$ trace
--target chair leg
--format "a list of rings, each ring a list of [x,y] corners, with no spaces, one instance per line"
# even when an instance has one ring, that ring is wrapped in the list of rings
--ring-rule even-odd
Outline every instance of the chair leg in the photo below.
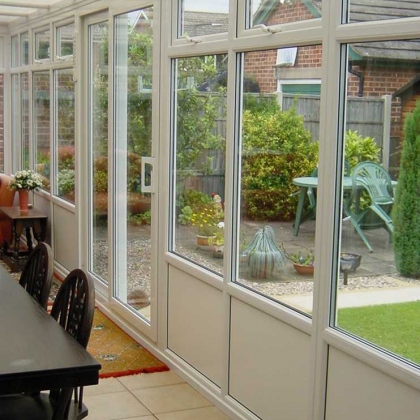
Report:
[[[350,217],[350,220],[353,226],[358,233],[361,238],[369,250],[369,252],[373,252],[373,250],[371,246],[364,233],[359,224],[354,218],[355,217]]]

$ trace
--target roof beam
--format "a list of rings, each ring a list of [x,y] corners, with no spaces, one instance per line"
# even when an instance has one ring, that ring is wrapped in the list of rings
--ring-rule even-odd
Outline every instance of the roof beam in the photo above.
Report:
[[[25,12],[21,12],[15,11],[17,12],[2,11],[0,8],[0,17],[3,16],[14,16],[18,17],[24,16],[22,17],[27,17],[30,13],[29,11]]]
[[[14,7],[23,8],[42,9],[49,9],[50,5],[49,4],[35,3],[29,3],[23,2],[17,1],[19,2],[13,1],[15,2],[9,1],[1,1],[0,6]]]

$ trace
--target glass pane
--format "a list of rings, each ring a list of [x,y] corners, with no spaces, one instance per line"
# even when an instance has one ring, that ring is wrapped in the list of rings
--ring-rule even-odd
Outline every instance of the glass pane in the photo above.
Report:
[[[74,203],[75,197],[75,155],[74,142],[75,138],[74,101],[74,92],[73,69],[63,69],[54,72],[55,82],[55,114],[56,118],[55,125],[56,163],[57,178],[56,195]]]
[[[50,57],[50,34],[49,30],[46,30],[41,32],[35,33],[35,43],[34,54],[35,60],[42,60],[49,59]]]
[[[73,55],[73,37],[75,30],[75,25],[76,24],[73,23],[63,26],[57,28],[56,33],[57,38],[56,41],[56,46],[57,50],[56,54],[60,57],[70,56]]]
[[[202,0],[179,0],[179,5],[181,12],[181,18],[179,25],[178,36],[181,37],[187,35],[190,37],[197,37],[214,34],[223,33],[228,31],[228,20],[229,0],[218,0],[220,1],[210,3]]]
[[[35,168],[37,173],[42,177],[43,187],[46,191],[50,191],[50,105],[50,75],[49,71],[33,72],[33,138],[35,154]]]
[[[89,133],[91,149],[90,158],[90,181],[88,185],[92,187],[92,196],[90,208],[90,215],[91,237],[89,242],[90,246],[90,270],[107,284],[108,282],[108,175],[108,56],[108,22],[89,25],[89,122]]]
[[[240,214],[237,282],[256,292],[286,304],[307,314],[312,313],[312,305],[315,235],[315,221],[319,130],[320,84],[321,53],[321,45],[280,50],[255,51],[243,54],[242,90],[243,98],[241,157]],[[288,57],[291,50],[293,59],[284,64],[283,58]],[[295,71],[304,68],[310,69],[309,73]],[[294,85],[294,89],[283,89]],[[267,73],[274,75],[267,78]],[[311,73],[312,79],[306,78]],[[302,74],[300,79],[295,76]]]
[[[420,364],[418,336],[418,324],[420,288],[420,265],[418,216],[420,212],[419,187],[420,107],[419,83],[416,65],[409,55],[402,53],[420,45],[420,40],[392,42],[362,43],[348,45],[346,90],[345,105],[344,157],[348,170],[342,179],[343,213],[341,231],[340,253],[337,257],[340,271],[337,283],[336,314],[335,325],[378,346]],[[381,51],[382,59],[372,59],[371,55],[364,52],[373,50]],[[397,58],[394,48],[397,42],[399,46]]]
[[[275,1],[253,0],[248,0],[248,5],[247,28],[255,27],[258,25],[263,25],[267,26],[279,24],[289,23],[317,18],[321,17],[322,11],[322,1],[285,0]]]
[[[348,0],[348,6],[349,10],[345,22],[351,23],[352,22],[368,22],[391,19],[396,19],[410,17],[416,17],[420,16],[420,4],[416,1],[406,1],[366,2],[355,0]]]
[[[22,73],[21,76],[21,127],[22,133],[21,137],[22,145],[22,162],[21,169],[30,169],[29,154],[29,90],[29,77],[28,73]]]
[[[11,38],[11,67],[18,67],[19,65],[19,39],[17,35]]]
[[[28,32],[26,32],[20,35],[20,55],[21,65],[28,65],[29,63],[29,36]]]
[[[20,131],[20,108],[19,85],[19,75],[14,73],[11,77],[11,124],[11,136],[12,144],[19,145],[20,143],[21,132]],[[16,150],[13,150],[12,161],[12,172],[14,172],[21,169],[20,164],[17,160],[19,156],[17,152],[16,152],[17,148],[11,148]]]
[[[191,261],[217,273],[221,274],[223,266],[224,220],[225,170],[226,109],[227,59],[226,55],[181,58],[175,61],[176,77],[175,105],[174,107],[176,127],[174,166],[174,189],[175,193],[174,214],[176,214],[173,251]]]
[[[118,239],[117,250],[115,296],[150,320],[150,299],[152,284],[151,225],[152,219],[150,194],[142,192],[141,183],[141,169],[142,157],[152,156],[152,98],[153,76],[153,8],[149,7],[118,16],[115,21],[115,115],[116,127],[115,134],[116,152],[115,156],[116,214],[116,235]],[[146,164],[144,184],[150,185],[150,168]]]

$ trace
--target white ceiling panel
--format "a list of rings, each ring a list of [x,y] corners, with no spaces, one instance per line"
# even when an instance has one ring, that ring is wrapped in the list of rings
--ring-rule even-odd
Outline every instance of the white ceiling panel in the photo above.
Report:
[[[11,22],[16,19],[22,18],[40,10],[48,10],[50,6],[62,0],[0,0],[0,24],[7,24]]]

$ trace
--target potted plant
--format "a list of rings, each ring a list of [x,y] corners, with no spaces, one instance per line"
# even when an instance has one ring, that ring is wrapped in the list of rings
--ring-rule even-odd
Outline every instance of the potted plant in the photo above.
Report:
[[[41,178],[38,174],[31,170],[23,170],[21,171],[17,171],[13,176],[12,174],[12,179],[9,184],[9,188],[13,190],[18,191],[19,195],[19,200],[20,210],[23,214],[28,212],[28,207],[29,191],[34,191],[43,186]]]
[[[313,275],[314,271],[314,267],[315,257],[313,250],[306,251],[308,250],[303,251],[301,250],[295,253],[289,253],[285,252],[286,257],[291,261],[295,269],[299,274],[306,275]]]
[[[273,276],[276,271],[283,271],[285,264],[285,258],[282,250],[275,244],[274,231],[270,226],[266,226],[259,230],[258,230],[248,248],[244,252],[244,254],[248,255],[248,264],[251,277],[261,279],[267,279]]]
[[[221,203],[221,199],[219,195],[213,193],[213,198],[208,202],[193,207],[189,206],[185,206],[182,210],[179,219],[181,224],[190,224],[197,228],[197,245],[210,246],[217,244],[222,245],[224,238],[224,224],[223,222],[224,214]]]
[[[213,257],[216,258],[223,258],[224,250],[224,222],[219,222],[217,226],[217,230],[215,232],[213,240],[212,238],[213,252]]]

